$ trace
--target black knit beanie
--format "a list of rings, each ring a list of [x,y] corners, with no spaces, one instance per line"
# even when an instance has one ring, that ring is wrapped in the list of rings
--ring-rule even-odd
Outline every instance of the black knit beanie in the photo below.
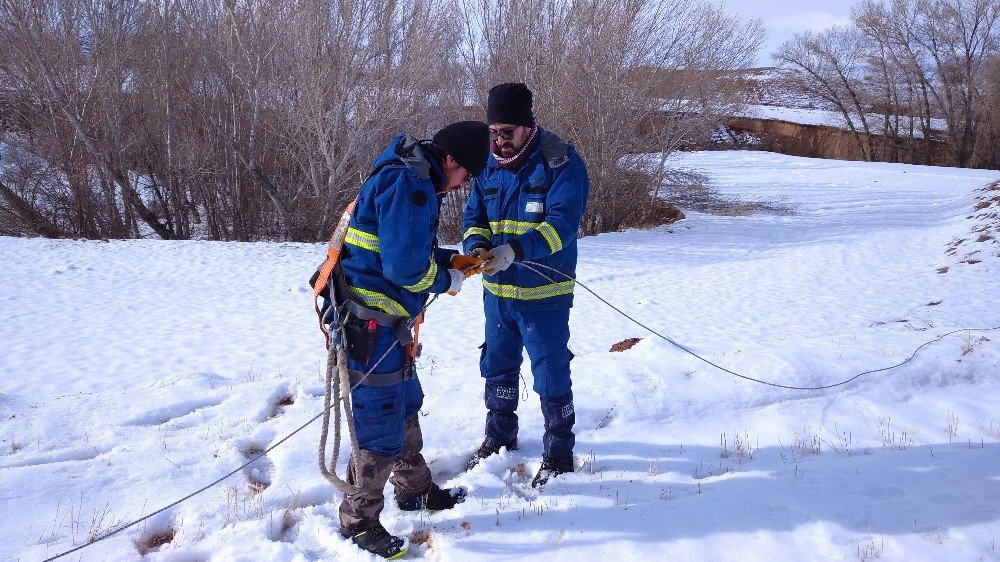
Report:
[[[534,117],[532,113],[533,97],[529,88],[523,83],[506,83],[494,86],[489,92],[487,107],[487,120],[489,124],[499,123],[531,127],[534,123]]]
[[[468,171],[471,176],[477,176],[485,168],[490,149],[489,129],[485,123],[478,121],[462,121],[448,125],[437,132],[432,139],[435,144],[454,158],[457,163]]]

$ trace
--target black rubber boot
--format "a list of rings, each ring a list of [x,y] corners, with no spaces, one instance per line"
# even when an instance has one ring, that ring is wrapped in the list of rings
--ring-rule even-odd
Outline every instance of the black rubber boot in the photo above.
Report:
[[[423,509],[430,511],[438,511],[452,508],[456,505],[465,501],[468,491],[465,487],[459,487],[446,489],[442,489],[437,485],[432,483],[430,489],[422,495],[412,497],[396,495],[396,501],[399,509],[405,511],[415,511]]]
[[[543,486],[552,478],[561,474],[570,473],[574,472],[574,466],[573,457],[567,458],[544,458],[541,466],[532,480],[531,485],[534,488],[539,488]]]
[[[519,394],[517,382],[492,382],[486,381],[484,394],[487,411],[485,430],[486,439],[497,446],[497,450],[503,446],[507,446],[509,450],[516,448],[519,420],[516,412],[519,400]]]
[[[573,451],[575,444],[575,436],[572,429],[575,423],[575,412],[572,391],[561,397],[542,399],[541,403],[545,426],[543,438],[543,458],[550,459],[561,459],[572,458]]]
[[[345,538],[350,538],[359,548],[368,552],[387,559],[397,559],[407,555],[408,549],[404,539],[391,535],[380,523],[366,530],[355,533],[341,531],[341,535]]]
[[[480,446],[478,450],[474,453],[467,466],[467,470],[470,470],[480,463],[484,459],[499,453],[502,447],[496,444],[487,437]],[[512,451],[517,449],[516,440],[512,446],[508,446],[507,449]]]

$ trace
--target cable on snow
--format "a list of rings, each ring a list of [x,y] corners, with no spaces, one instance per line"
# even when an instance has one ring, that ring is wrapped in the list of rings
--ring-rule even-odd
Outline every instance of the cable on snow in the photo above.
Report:
[[[557,281],[535,268],[542,268],[556,273],[580,286],[603,303],[630,321],[681,350],[717,369],[742,379],[783,389],[809,391],[824,390],[848,384],[865,375],[886,371],[900,367],[913,359],[921,349],[955,333],[1000,330],[1000,327],[986,328],[965,328],[949,331],[918,346],[911,355],[901,362],[890,366],[861,372],[846,380],[827,385],[810,387],[785,385],[762,380],[735,372],[701,356],[668,336],[664,335],[642,323],[611,303],[580,281],[556,269],[537,262],[529,261],[514,262],[523,266],[553,283]],[[113,536],[177,505],[207,490],[246,468],[325,415],[336,404],[332,404],[316,415],[244,464],[212,482],[181,498],[124,526],[118,527],[86,543],[46,559],[42,562],[50,562],[83,549]],[[434,295],[421,310],[421,314],[434,302],[439,295]],[[364,377],[351,387],[351,391],[364,381]],[[388,351],[379,360],[376,365],[387,355]]]

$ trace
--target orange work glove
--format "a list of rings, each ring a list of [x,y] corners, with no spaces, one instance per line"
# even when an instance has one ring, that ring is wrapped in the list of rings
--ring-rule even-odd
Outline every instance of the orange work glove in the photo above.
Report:
[[[465,279],[477,274],[482,273],[483,256],[479,255],[474,255],[456,254],[451,257],[451,262],[452,268],[457,269],[463,272]]]

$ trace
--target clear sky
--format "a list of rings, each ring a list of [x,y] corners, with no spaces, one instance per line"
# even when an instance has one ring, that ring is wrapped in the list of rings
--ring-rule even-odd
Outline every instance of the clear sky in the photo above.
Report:
[[[726,0],[725,4],[728,10],[741,16],[745,19],[757,18],[761,20],[767,32],[767,38],[758,57],[758,63],[762,65],[772,65],[770,54],[786,41],[798,33],[808,30],[820,31],[834,25],[844,25],[850,22],[850,9],[859,2],[855,0]]]

